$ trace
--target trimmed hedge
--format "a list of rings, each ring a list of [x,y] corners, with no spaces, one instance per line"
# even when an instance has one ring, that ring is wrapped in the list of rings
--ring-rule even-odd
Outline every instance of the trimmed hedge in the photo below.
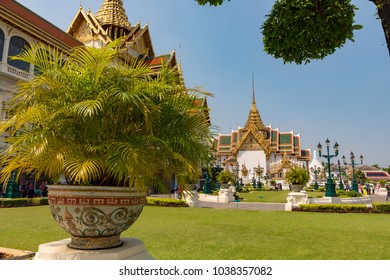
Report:
[[[152,206],[157,206],[176,207],[188,207],[188,205],[186,202],[186,201],[170,198],[162,198],[148,197],[147,196],[145,205]]]
[[[349,191],[343,190],[339,190],[335,193],[337,193],[337,196],[344,198],[349,197],[361,197],[363,196],[360,192],[352,191],[354,190]]]
[[[343,213],[355,212],[359,213],[365,213],[369,212],[370,208],[369,209],[366,205],[358,204],[301,204],[300,206],[292,210],[298,211],[313,212],[322,212]]]
[[[377,203],[372,203],[372,207],[375,212],[386,213],[390,213],[390,203],[381,203],[375,202]]]
[[[25,207],[30,206],[35,206],[48,205],[48,197],[37,197],[35,198],[4,198],[0,199],[0,208]],[[146,200],[145,205],[152,206],[156,206],[179,207],[188,207],[188,204],[184,201],[175,199],[165,198],[155,198],[147,197]]]
[[[0,199],[0,208],[1,208],[22,207],[48,205],[48,198],[46,197],[38,197],[34,198],[4,198]]]
[[[377,203],[372,203],[372,208],[362,204],[302,204],[292,209],[293,211],[316,212],[341,213],[390,213],[390,203]]]

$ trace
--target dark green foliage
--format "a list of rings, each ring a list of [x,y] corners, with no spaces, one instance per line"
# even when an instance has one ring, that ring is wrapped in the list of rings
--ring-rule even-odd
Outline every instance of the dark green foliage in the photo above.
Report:
[[[46,197],[39,197],[37,198],[22,198],[4,199],[0,199],[0,208],[23,207],[28,206],[33,206],[48,205],[48,198]]]
[[[31,206],[35,206],[48,205],[48,197],[38,197],[36,198],[22,198],[4,199],[0,199],[0,208],[22,207]],[[158,206],[181,207],[188,207],[188,205],[185,201],[181,200],[165,198],[155,198],[147,197],[145,205],[154,206]]]
[[[147,196],[145,205],[152,206],[158,206],[177,207],[188,207],[188,205],[185,201],[176,199],[162,198],[154,198],[148,197]]]
[[[390,213],[390,203],[373,203],[372,206],[373,210],[377,212],[388,213]]]
[[[228,183],[229,182],[234,183],[235,181],[234,174],[228,171],[221,171],[221,173],[220,171],[216,177],[218,181],[222,184]]]
[[[344,45],[347,39],[353,41],[353,30],[362,28],[360,25],[354,25],[354,19],[356,7],[350,3],[350,0],[277,0],[269,14],[267,19],[261,27],[263,36],[264,50],[269,54],[277,58],[282,58],[285,63],[295,62],[297,64],[307,63],[314,59],[321,59],[335,52],[336,48],[339,48]]]
[[[352,191],[354,190],[348,191],[342,190],[338,190],[337,193],[338,196],[341,197],[362,197],[362,194],[360,192]]]
[[[218,6],[222,4],[225,0],[195,0],[199,3],[197,4],[204,5],[209,4],[211,6]],[[231,0],[226,0],[229,1]]]
[[[372,203],[372,207],[368,207],[362,204],[302,204],[298,207],[294,209],[295,211],[314,212],[327,212],[346,213],[350,212],[357,213],[367,213],[371,212],[376,213],[390,213],[390,203]]]
[[[301,204],[300,206],[299,204],[299,209],[294,209],[299,211],[316,212],[335,212],[339,213],[356,212],[368,212],[369,208],[365,205],[361,204]]]
[[[367,179],[364,172],[362,170],[358,169],[355,173],[355,177],[356,181],[359,185],[365,183]]]
[[[291,169],[286,173],[286,180],[292,184],[297,184],[304,185],[309,181],[310,177],[309,172],[305,169],[296,167]]]

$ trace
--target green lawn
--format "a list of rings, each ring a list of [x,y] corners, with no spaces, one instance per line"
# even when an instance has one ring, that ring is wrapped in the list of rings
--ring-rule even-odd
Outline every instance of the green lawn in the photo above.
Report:
[[[224,209],[156,207],[146,207],[138,221],[121,236],[125,237],[135,237],[143,240],[150,254],[158,259],[191,259],[195,260],[216,259],[234,259],[319,260],[360,259],[367,260],[390,259],[390,216],[385,214],[337,214],[272,211],[248,211],[232,209]],[[70,237],[55,224],[47,206],[6,209],[0,209],[0,247],[5,247],[37,251],[39,244]]]
[[[282,190],[284,191],[253,191],[249,193],[239,193],[239,197],[245,199],[242,201],[249,202],[261,202],[282,203],[286,203],[288,194],[291,191],[287,190]],[[309,197],[322,197],[325,193],[323,192],[308,192]]]

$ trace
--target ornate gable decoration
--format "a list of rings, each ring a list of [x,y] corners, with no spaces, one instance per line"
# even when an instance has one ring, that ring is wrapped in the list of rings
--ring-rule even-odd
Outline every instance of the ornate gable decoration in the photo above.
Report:
[[[236,148],[234,149],[233,154],[237,154],[238,150],[264,150],[265,153],[268,159],[271,153],[271,148],[269,144],[269,142],[261,132],[260,134],[260,132],[255,124],[252,124],[249,128],[244,134],[240,141],[238,143]]]
[[[264,150],[266,154],[268,160],[271,153],[271,149],[269,141],[267,138],[267,129],[262,121],[258,110],[256,105],[254,93],[254,84],[253,86],[252,103],[247,121],[244,128],[242,129],[243,135],[242,139],[238,142],[237,146],[232,153],[236,154],[240,150]],[[253,78],[251,82],[253,83]]]
[[[80,5],[80,8],[78,12],[69,27],[67,33],[72,36],[84,43],[89,42],[93,40],[98,40],[106,44],[112,41],[107,35],[106,31],[102,27],[95,17],[93,15],[89,9],[87,14]]]

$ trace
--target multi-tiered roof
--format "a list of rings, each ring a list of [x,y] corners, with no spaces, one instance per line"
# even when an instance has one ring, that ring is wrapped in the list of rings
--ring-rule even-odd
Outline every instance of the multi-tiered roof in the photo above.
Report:
[[[276,154],[285,155],[298,160],[306,161],[310,160],[310,150],[301,148],[300,134],[294,134],[293,131],[289,132],[279,132],[278,128],[274,129],[271,125],[265,126],[261,118],[258,110],[256,104],[254,92],[252,98],[252,103],[247,121],[244,127],[232,132],[229,134],[220,134],[214,143],[214,148],[216,151],[217,156],[223,156],[227,157],[229,162],[231,163],[235,162],[238,151],[243,150],[264,150],[265,153],[268,159],[272,153]]]

